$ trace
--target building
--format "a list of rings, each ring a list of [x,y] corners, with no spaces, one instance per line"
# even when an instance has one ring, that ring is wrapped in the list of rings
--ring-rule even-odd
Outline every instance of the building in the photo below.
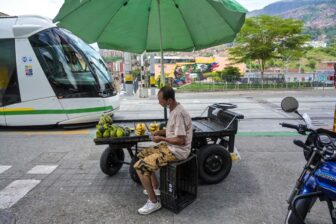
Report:
[[[317,65],[316,76],[316,80],[322,82],[324,82],[329,84],[333,84],[335,85],[336,65],[336,61],[323,61]]]
[[[336,61],[323,61],[317,64],[317,69],[320,70],[334,70],[334,66],[336,63]]]
[[[124,53],[125,52],[113,50],[104,49],[100,49],[99,52],[101,56],[106,57],[123,57]]]
[[[327,43],[326,43],[322,41],[311,41],[307,42],[307,45],[312,47],[315,48],[323,48],[327,47]]]

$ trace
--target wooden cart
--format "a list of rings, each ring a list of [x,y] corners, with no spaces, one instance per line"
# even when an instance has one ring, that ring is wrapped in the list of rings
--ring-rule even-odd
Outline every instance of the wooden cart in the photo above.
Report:
[[[243,115],[234,112],[228,109],[236,108],[236,105],[224,103],[219,103],[208,106],[207,110],[207,116],[192,118],[193,130],[192,153],[197,154],[199,178],[205,183],[212,184],[220,182],[229,174],[232,164],[231,154],[234,150],[235,136],[237,132],[239,119],[244,119]],[[132,165],[137,161],[137,155],[139,148],[139,143],[151,141],[149,132],[141,136],[137,136],[132,132],[130,136],[110,138],[94,138],[95,144],[100,145],[104,144],[108,145],[101,156],[100,163],[101,170],[106,174],[112,176],[117,173],[124,164],[130,165],[129,169],[131,178],[135,181],[140,182]],[[120,126],[133,128],[136,123],[144,123],[148,124],[155,121],[165,123],[164,119],[139,119],[137,120],[114,120],[113,123]],[[125,162],[125,152],[129,153],[131,160],[130,162]]]

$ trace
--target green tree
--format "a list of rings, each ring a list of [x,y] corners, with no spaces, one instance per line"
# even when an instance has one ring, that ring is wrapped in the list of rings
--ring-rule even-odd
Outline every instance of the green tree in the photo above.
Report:
[[[336,57],[336,38],[334,41],[330,43],[327,47],[323,48],[321,48],[321,51],[334,57]]]
[[[221,73],[222,80],[231,81],[239,80],[241,74],[239,68],[231,66],[227,66],[229,67],[224,68],[222,72]]]
[[[217,82],[222,81],[221,73],[217,71],[212,71],[214,72],[209,72],[203,73],[203,76],[206,78],[211,78],[213,81]]]
[[[248,61],[253,60],[258,62],[262,78],[263,79],[266,63],[269,60],[273,58],[280,58],[287,61],[299,58],[303,53],[305,49],[304,45],[307,40],[309,40],[309,36],[302,33],[303,29],[303,22],[295,19],[285,19],[273,16],[261,15],[263,16],[254,17],[246,19],[244,26],[238,34],[235,42],[235,46],[229,49],[230,54],[232,59],[237,62],[242,62],[246,63]]]
[[[139,81],[141,78],[141,69],[140,68],[137,68],[133,69],[131,72],[130,70],[130,74],[133,76],[133,80],[136,78],[138,78]]]
[[[309,60],[307,66],[308,67],[313,71],[315,71],[316,67],[316,61],[314,60]]]

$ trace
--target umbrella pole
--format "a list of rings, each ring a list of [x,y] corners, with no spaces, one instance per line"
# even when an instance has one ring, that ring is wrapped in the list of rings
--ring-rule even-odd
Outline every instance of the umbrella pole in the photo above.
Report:
[[[161,79],[163,82],[162,81],[164,87],[165,85],[165,80],[164,71],[164,67],[163,58],[164,60],[162,48],[161,49]],[[168,108],[164,107],[164,118],[166,125],[167,123],[167,109]]]
[[[164,67],[164,61],[163,63],[164,58],[162,48],[160,54],[161,52],[161,77],[163,86],[165,86],[165,82]]]
[[[160,35],[160,45],[161,61],[161,81],[164,87],[165,85],[165,81],[164,70],[164,66],[163,59],[164,59],[163,55],[162,38],[162,30],[161,23],[160,6],[160,0],[157,0],[158,10],[159,29]]]
[[[165,85],[165,81],[164,68],[164,64],[163,60],[164,58],[163,54],[162,39],[162,31],[161,24],[160,7],[160,0],[157,0],[158,10],[158,15],[160,36],[160,45],[161,61],[161,81],[164,87]],[[164,107],[164,118],[166,124],[167,122],[167,109],[168,108]]]

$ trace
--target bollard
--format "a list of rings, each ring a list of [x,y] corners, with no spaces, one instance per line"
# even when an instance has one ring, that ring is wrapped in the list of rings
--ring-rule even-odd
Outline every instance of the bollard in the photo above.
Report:
[[[333,128],[333,132],[335,132],[336,134],[336,106],[335,104],[334,118]]]

